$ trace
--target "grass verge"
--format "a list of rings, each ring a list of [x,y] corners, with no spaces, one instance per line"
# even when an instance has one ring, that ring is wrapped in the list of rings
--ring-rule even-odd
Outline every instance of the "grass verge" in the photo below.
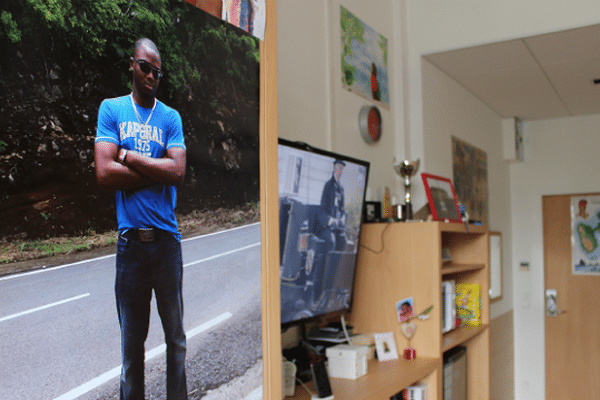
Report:
[[[116,243],[116,233],[112,232],[97,234],[91,230],[89,234],[73,237],[61,237],[45,239],[8,241],[4,240],[0,241],[0,264],[4,264],[60,255],[90,250],[101,247],[109,246]]]
[[[90,230],[83,235],[32,240],[18,239],[9,241],[4,238],[0,240],[0,265],[86,251],[116,245],[117,235],[116,230],[99,234],[92,230]],[[179,230],[183,237],[187,237],[214,232],[260,221],[259,204],[248,204],[235,209],[223,209],[199,211],[194,211],[187,215],[178,217]]]

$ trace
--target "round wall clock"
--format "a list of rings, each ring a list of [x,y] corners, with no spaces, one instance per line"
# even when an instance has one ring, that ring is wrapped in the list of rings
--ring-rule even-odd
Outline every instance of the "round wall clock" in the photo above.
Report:
[[[372,105],[362,107],[359,113],[359,129],[362,137],[368,144],[372,144],[376,142],[380,139],[381,133],[381,114],[379,110],[376,106]]]

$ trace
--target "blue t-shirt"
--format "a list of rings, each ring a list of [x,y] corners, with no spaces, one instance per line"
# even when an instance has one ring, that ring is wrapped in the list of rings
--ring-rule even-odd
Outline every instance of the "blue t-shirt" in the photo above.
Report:
[[[135,113],[131,95],[103,100],[99,110],[96,141],[108,141],[128,150],[137,152],[153,158],[161,158],[166,154],[167,150],[173,147],[180,147],[185,149],[181,118],[178,112],[157,100],[154,110],[145,108],[135,105],[139,116]],[[119,232],[129,229],[154,227],[173,233],[180,239],[174,210],[176,206],[176,186],[157,184],[148,187],[132,190],[116,191],[116,209]]]

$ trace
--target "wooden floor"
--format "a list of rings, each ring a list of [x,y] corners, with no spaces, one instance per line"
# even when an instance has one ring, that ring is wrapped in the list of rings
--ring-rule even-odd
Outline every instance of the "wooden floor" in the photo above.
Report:
[[[490,400],[514,400],[514,347],[513,312],[512,310],[490,321],[490,389]]]

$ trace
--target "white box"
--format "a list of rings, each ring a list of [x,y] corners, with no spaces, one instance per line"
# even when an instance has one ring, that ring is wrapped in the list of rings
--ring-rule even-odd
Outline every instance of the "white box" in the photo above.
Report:
[[[376,349],[374,337],[373,333],[368,333],[366,334],[361,334],[352,336],[351,341],[352,345],[359,346],[364,346],[368,347],[367,360],[375,359],[375,353]]]
[[[367,365],[368,347],[343,344],[340,344],[326,349],[326,355],[328,359],[328,370],[329,376],[334,378],[355,379],[359,378],[367,373]]]

